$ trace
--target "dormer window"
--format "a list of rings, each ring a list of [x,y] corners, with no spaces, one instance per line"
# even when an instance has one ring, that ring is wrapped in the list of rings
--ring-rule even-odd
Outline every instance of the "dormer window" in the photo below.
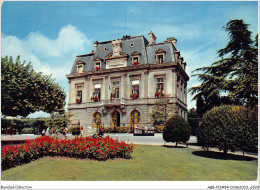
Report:
[[[157,64],[161,64],[165,62],[165,55],[166,51],[162,49],[158,49],[155,53],[156,53],[156,62]]]
[[[81,62],[77,62],[77,71],[78,73],[82,73],[84,69],[84,63],[80,61]]]
[[[132,65],[137,66],[139,63],[140,65],[140,55],[142,55],[138,52],[135,51],[131,54],[132,58]]]
[[[102,59],[98,57],[97,56],[94,60],[95,64],[94,65],[94,70],[98,71],[99,70],[101,69],[102,63]]]
[[[132,63],[135,67],[136,66],[139,64],[139,56],[135,56],[133,57],[132,58]]]
[[[95,62],[95,69],[96,71],[101,69],[101,62],[99,61],[97,62]]]
[[[162,54],[158,54],[157,57],[157,62],[158,64],[162,64],[164,61],[164,55]]]

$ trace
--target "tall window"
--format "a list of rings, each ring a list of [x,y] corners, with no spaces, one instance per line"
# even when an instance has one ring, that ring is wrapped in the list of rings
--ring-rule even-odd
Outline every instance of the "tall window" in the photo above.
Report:
[[[119,93],[120,89],[119,82],[113,82],[113,98],[119,98]]]
[[[158,55],[158,63],[161,64],[163,63],[163,55],[161,54],[162,55]]]
[[[156,62],[157,64],[161,64],[164,63],[164,55],[166,54],[162,53],[159,53],[161,54],[156,54]]]
[[[156,92],[159,93],[157,92],[163,93],[164,91],[164,78],[157,78],[157,87]]]
[[[94,91],[94,96],[97,96],[99,101],[101,98],[101,84],[95,84]]]
[[[134,99],[138,98],[139,96],[139,80],[133,80],[132,83],[132,91],[130,97]]]
[[[82,101],[82,86],[76,86],[77,93],[76,94],[76,101],[77,103],[81,103]]]

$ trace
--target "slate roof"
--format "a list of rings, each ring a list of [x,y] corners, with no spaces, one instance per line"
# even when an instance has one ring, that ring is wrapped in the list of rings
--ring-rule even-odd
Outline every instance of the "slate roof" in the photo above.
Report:
[[[136,53],[138,52],[140,57],[140,64],[155,64],[156,60],[156,51],[165,51],[165,62],[173,62],[175,61],[174,56],[174,51],[178,50],[173,46],[171,42],[156,43],[151,45],[149,45],[149,43],[146,38],[142,35],[141,36],[137,36],[133,37],[127,36],[127,38],[123,38],[121,39],[122,47],[122,53],[128,55],[127,63],[127,67],[132,65],[132,56]],[[107,41],[103,42],[99,42],[97,48],[96,53],[91,52],[90,54],[80,55],[78,57],[77,55],[72,68],[70,74],[74,74],[77,73],[77,62],[82,61],[84,64],[84,71],[82,72],[89,71],[94,71],[94,59],[99,59],[103,62],[102,63],[101,69],[106,69],[105,60],[108,55],[112,53],[112,41]]]

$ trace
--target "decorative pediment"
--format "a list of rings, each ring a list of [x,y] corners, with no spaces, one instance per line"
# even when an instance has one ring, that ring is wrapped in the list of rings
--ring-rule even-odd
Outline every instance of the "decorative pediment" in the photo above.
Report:
[[[113,55],[113,52],[109,53],[105,58],[107,60],[108,59],[112,59],[119,58],[128,57],[128,54],[127,54],[123,52],[119,52],[119,55],[115,55],[117,56]]]
[[[155,51],[157,53],[165,53],[167,52],[163,49],[160,48]]]
[[[96,57],[95,59],[94,57],[94,61],[102,61],[102,59],[98,57]]]
[[[78,65],[85,64],[85,62],[79,61],[77,61],[76,64]]]
[[[142,54],[136,51],[134,51],[131,55],[131,56],[140,55]]]

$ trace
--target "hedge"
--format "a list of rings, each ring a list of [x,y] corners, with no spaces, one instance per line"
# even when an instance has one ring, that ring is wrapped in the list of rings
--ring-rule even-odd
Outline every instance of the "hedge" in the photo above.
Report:
[[[201,121],[197,130],[197,137],[198,143],[202,148],[207,149],[214,147],[218,148],[221,152],[223,150],[226,155],[228,150],[234,151],[237,150],[253,152],[257,152],[258,136],[258,119],[257,110],[249,109],[245,107],[241,106],[237,106],[223,105],[225,106],[216,107],[206,113],[203,117]]]

